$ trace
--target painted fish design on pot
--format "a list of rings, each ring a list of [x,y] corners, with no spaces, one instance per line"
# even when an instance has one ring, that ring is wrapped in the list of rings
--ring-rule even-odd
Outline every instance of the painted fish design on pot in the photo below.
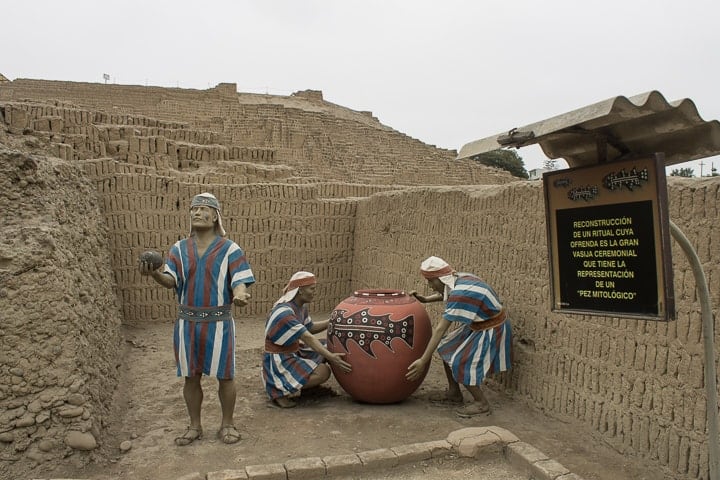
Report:
[[[347,310],[336,310],[332,312],[328,326],[328,338],[335,337],[347,351],[347,344],[350,340],[354,341],[371,357],[376,358],[371,348],[372,342],[377,341],[382,343],[392,351],[391,342],[394,338],[399,338],[412,348],[414,335],[414,319],[412,315],[396,321],[390,320],[390,314],[378,315],[371,315],[368,307],[347,316]]]

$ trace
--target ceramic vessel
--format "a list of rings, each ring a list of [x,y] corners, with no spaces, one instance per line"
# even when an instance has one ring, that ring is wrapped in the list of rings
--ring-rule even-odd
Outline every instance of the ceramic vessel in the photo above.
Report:
[[[362,402],[384,404],[402,401],[414,392],[422,382],[427,371],[417,380],[410,382],[405,377],[409,364],[421,357],[431,337],[432,327],[424,305],[401,290],[358,290],[338,304],[332,313],[327,331],[327,347],[332,352],[346,353],[345,358],[352,366],[352,372],[346,373],[331,366],[336,379],[343,389],[355,399]]]

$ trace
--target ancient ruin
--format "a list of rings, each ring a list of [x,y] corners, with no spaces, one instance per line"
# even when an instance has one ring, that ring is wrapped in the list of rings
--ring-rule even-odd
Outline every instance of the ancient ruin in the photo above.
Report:
[[[285,96],[238,93],[238,85],[225,83],[206,90],[96,84],[22,79],[8,81],[0,74],[0,199],[2,222],[0,282],[0,464],[9,468],[47,461],[87,462],[104,440],[109,400],[119,378],[120,325],[173,319],[176,305],[171,291],[142,288],[136,264],[139,253],[149,248],[165,249],[189,229],[188,207],[191,195],[210,190],[223,202],[227,234],[250,252],[258,283],[245,313],[263,315],[294,271],[310,267],[318,276],[318,311],[329,311],[353,289],[391,287],[412,283],[423,288],[417,270],[420,259],[434,253],[469,271],[481,272],[503,294],[515,331],[515,360],[511,374],[497,378],[496,388],[514,392],[540,408],[578,420],[596,431],[617,450],[652,460],[679,478],[708,478],[700,315],[691,268],[681,254],[673,257],[678,320],[669,323],[551,313],[542,186],[472,162],[455,160],[456,152],[433,147],[384,125],[369,112],[356,112],[324,100],[322,92],[308,90]],[[703,263],[715,308],[720,302],[720,265],[717,241],[720,236],[720,179],[669,179],[670,217],[690,237]]]

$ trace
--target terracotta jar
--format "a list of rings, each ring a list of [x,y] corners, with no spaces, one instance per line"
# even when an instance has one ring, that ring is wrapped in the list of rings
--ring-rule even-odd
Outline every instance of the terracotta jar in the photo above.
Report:
[[[346,373],[331,366],[336,379],[343,389],[356,400],[364,402],[382,404],[402,401],[414,392],[422,382],[427,371],[417,380],[410,382],[405,377],[409,364],[421,357],[432,335],[432,327],[424,305],[401,290],[358,290],[338,304],[331,315],[327,331],[327,348],[332,352],[346,353],[345,358],[352,366],[352,372]]]

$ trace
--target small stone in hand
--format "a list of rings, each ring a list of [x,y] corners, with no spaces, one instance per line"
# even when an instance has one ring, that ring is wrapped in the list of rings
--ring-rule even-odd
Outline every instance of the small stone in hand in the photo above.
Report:
[[[162,266],[163,262],[163,257],[161,253],[157,251],[153,250],[149,250],[142,253],[139,258],[139,262],[146,262],[150,265],[153,270],[156,270]]]

